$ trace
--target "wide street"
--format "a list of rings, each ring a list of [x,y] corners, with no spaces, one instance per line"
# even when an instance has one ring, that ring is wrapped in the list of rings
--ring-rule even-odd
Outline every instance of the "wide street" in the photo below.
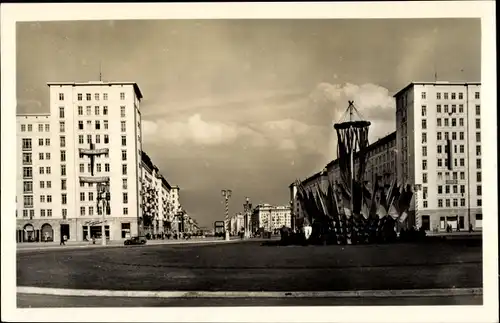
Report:
[[[320,291],[386,290],[461,288],[482,288],[482,257],[480,240],[461,241],[452,240],[418,244],[403,243],[388,245],[326,246],[266,246],[260,241],[202,244],[155,245],[102,248],[27,250],[19,251],[17,255],[17,287],[25,286],[70,289],[145,291],[256,291],[282,292],[291,291],[311,292]],[[217,299],[187,301],[167,299],[142,299],[129,300],[147,306],[181,306],[185,303],[190,305],[217,304]],[[18,294],[19,306],[57,306],[61,297],[57,296],[24,295]],[[340,299],[325,298],[307,301],[305,305],[364,304],[379,304],[382,300],[344,298]],[[481,301],[481,296],[448,298],[434,297],[419,301],[440,304],[475,304]],[[111,297],[102,303],[95,297],[82,297],[89,307],[114,303]],[[301,304],[301,299],[275,300],[268,304],[288,305]],[[416,303],[411,298],[386,300],[386,304]],[[79,303],[78,297],[67,297],[68,304]],[[252,300],[250,305],[260,305],[265,299]],[[238,302],[249,306],[241,297]]]

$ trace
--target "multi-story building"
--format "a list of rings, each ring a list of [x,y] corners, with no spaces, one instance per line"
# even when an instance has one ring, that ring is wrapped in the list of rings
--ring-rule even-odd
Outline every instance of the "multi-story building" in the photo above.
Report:
[[[180,190],[179,186],[172,186],[170,191],[170,195],[169,197],[170,199],[171,211],[173,215],[172,225],[171,226],[173,232],[182,232],[183,216],[183,211],[180,202]]]
[[[18,116],[16,125],[17,139],[17,159],[19,167],[17,173],[16,198],[17,207],[16,211],[17,225],[17,241],[34,241],[40,238],[44,241],[51,241],[55,238],[53,228],[56,224],[54,212],[57,203],[55,194],[58,192],[53,174],[57,170],[53,168],[53,160],[57,157],[53,153],[52,146],[57,143],[52,140],[50,116],[47,112],[46,114],[26,115]]]
[[[374,183],[375,176],[381,177],[388,185],[396,175],[398,184],[409,184],[415,192],[409,209],[407,222],[409,226],[423,227],[425,230],[444,231],[449,224],[453,229],[468,229],[470,223],[475,230],[482,228],[482,198],[481,123],[480,83],[448,82],[413,82],[394,95],[396,102],[396,131],[368,146],[365,176],[365,181]],[[340,178],[339,163],[337,159],[328,164],[325,169],[302,181],[302,185],[311,188],[317,185],[321,188],[329,181],[334,182]],[[292,183],[290,190],[298,223],[303,216],[301,208],[296,198],[296,187]],[[355,170],[359,166],[355,153]]]
[[[273,206],[269,204],[258,204],[254,209],[251,218],[252,227],[253,231],[258,231],[256,230],[262,229],[266,231],[272,231],[280,229],[284,226],[291,227],[291,210],[290,206]]]
[[[147,226],[148,224],[147,232],[154,235],[162,235],[171,231],[171,224],[173,217],[173,208],[170,200],[171,186],[161,173],[156,165],[154,165],[150,157],[143,151],[141,155],[142,173],[142,188],[141,192],[143,201],[142,206],[143,218],[148,217]]]
[[[364,177],[365,182],[371,186],[377,175],[382,182],[378,183],[389,185],[396,175],[396,132],[393,132],[388,135],[380,139],[369,145],[366,149],[366,163]],[[317,185],[325,194],[329,183],[335,183],[340,181],[340,174],[339,159],[335,159],[326,165],[326,167],[321,171],[312,175],[301,182],[306,189],[314,190]],[[293,213],[299,227],[302,223],[304,214],[300,203],[297,198],[297,188],[295,183],[290,185],[290,192],[294,206]],[[354,154],[354,163],[356,172],[359,167],[359,163],[358,154]]]
[[[481,121],[480,83],[448,82],[413,82],[394,95],[396,100],[397,144],[398,157],[397,172],[399,181],[408,183],[415,187],[415,194],[410,209],[409,219],[413,218],[417,227],[422,227],[427,230],[442,231],[450,224],[453,228],[468,229],[470,223],[474,229],[482,228],[482,198]]]
[[[141,213],[139,194],[140,189],[141,153],[142,148],[140,102],[142,95],[137,83],[127,82],[99,82],[77,83],[49,83],[49,114],[41,116],[32,116],[18,115],[18,138],[21,148],[24,143],[24,153],[28,153],[29,138],[31,141],[31,152],[41,157],[40,153],[44,152],[44,160],[36,165],[19,167],[18,213],[17,221],[20,241],[32,240],[44,240],[47,236],[56,241],[64,235],[70,240],[83,240],[89,237],[101,237],[102,212],[106,212],[105,234],[111,239],[119,239],[128,232],[138,233],[137,223]],[[96,205],[96,184],[83,181],[90,176],[93,166],[94,176],[109,180],[110,186],[110,207],[104,210]],[[92,143],[94,150],[108,149],[107,153],[95,157],[93,165],[81,149],[89,149]],[[25,194],[24,185],[33,187],[33,194]],[[29,156],[20,154],[19,164]],[[51,184],[47,192],[47,182]]]
[[[244,231],[245,222],[244,214],[242,213],[235,213],[230,219],[230,233],[233,235],[235,235],[242,231]]]

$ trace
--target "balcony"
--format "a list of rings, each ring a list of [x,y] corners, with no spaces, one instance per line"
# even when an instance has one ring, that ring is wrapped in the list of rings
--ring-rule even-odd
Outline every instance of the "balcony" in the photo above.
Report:
[[[23,146],[22,149],[22,151],[31,151],[32,149],[32,147],[30,146]]]

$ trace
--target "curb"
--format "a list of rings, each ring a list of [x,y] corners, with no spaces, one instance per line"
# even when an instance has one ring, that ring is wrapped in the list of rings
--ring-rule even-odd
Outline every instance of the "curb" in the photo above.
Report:
[[[38,251],[59,250],[82,249],[89,248],[87,249],[100,248],[106,248],[127,247],[122,244],[109,244],[105,246],[101,245],[83,244],[85,245],[77,245],[55,246],[27,247],[25,248],[16,248],[16,252],[29,251]],[[211,240],[209,241],[182,241],[176,242],[154,243],[148,243],[144,245],[141,245],[141,247],[155,246],[166,245],[173,245],[196,244],[224,243],[230,243],[246,241],[248,240],[232,240],[228,241],[222,240]]]
[[[462,288],[440,289],[422,289],[400,290],[369,290],[347,291],[290,292],[242,291],[139,291],[101,290],[69,289],[46,288],[36,287],[26,287],[17,287],[17,294],[45,295],[60,296],[101,297],[120,297],[143,298],[349,298],[372,297],[382,298],[399,297],[434,297],[467,296],[481,296],[483,293],[483,288]]]

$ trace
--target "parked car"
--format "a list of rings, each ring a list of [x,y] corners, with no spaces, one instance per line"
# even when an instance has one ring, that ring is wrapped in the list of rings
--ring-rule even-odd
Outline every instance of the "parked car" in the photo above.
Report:
[[[135,245],[146,244],[147,240],[146,237],[142,236],[135,236],[137,237],[132,237],[124,241],[124,245]]]

